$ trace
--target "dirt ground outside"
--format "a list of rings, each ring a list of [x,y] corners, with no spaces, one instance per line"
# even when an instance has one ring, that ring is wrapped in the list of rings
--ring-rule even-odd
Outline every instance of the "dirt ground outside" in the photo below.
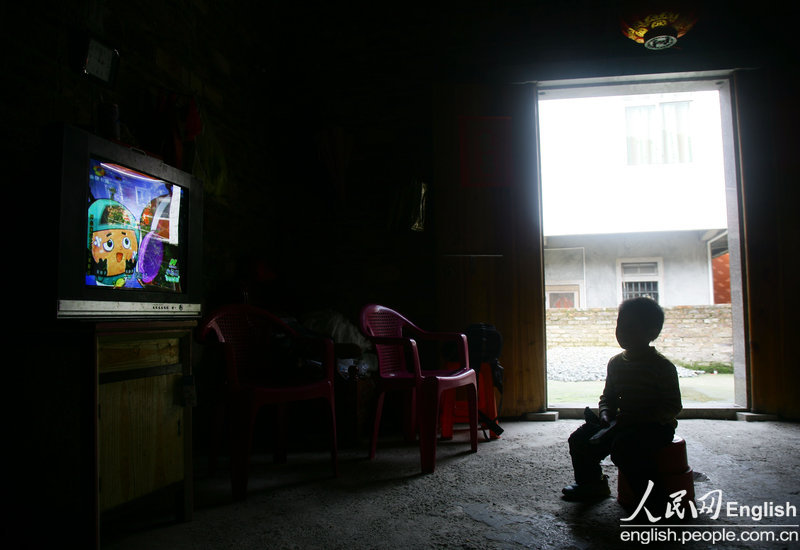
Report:
[[[731,406],[734,402],[734,374],[700,374],[694,377],[679,379],[684,408],[714,406]],[[549,380],[548,385],[548,402],[550,406],[589,406],[596,407],[599,397],[603,392],[604,381],[578,381],[572,382]]]

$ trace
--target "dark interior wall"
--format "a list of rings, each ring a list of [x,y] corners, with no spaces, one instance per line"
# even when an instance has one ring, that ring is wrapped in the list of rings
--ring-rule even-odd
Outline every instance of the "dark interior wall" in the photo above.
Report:
[[[409,204],[401,202],[416,179],[427,180],[435,208],[436,182],[432,181],[431,88],[439,81],[499,81],[577,77],[759,65],[767,58],[778,67],[787,56],[788,38],[769,32],[769,12],[751,13],[737,3],[711,1],[695,29],[681,40],[681,50],[652,54],[620,36],[618,25],[619,2],[513,3],[469,9],[304,7],[290,4],[222,2],[125,2],[110,0],[17,6],[7,10],[10,32],[4,36],[9,52],[4,58],[2,153],[23,164],[40,163],[39,132],[49,122],[66,122],[102,134],[101,107],[110,103],[119,106],[122,139],[193,171],[203,182],[206,196],[204,272],[207,306],[241,298],[240,282],[257,278],[253,265],[263,262],[277,278],[250,293],[296,316],[313,308],[334,307],[352,318],[363,301],[378,300],[399,305],[422,322],[432,316],[434,291],[432,231],[412,232],[407,227]],[[119,50],[122,59],[116,83],[111,88],[85,78],[74,65],[75,42],[89,33]],[[202,133],[193,141],[187,134],[186,115],[194,104],[202,118]],[[174,135],[182,137],[180,162],[175,151]]]
[[[32,214],[48,225],[36,197],[55,197],[58,183],[40,175],[52,151],[43,150],[42,134],[50,124],[63,122],[100,134],[107,133],[99,113],[103,104],[118,105],[121,126],[120,139],[190,171],[202,180],[205,192],[204,277],[206,308],[242,298],[241,283],[250,282],[250,297],[282,312],[298,316],[310,310],[331,307],[354,319],[358,307],[367,300],[413,305],[414,312],[425,312],[433,293],[428,233],[408,230],[406,191],[417,178],[429,179],[430,152],[429,109],[425,82],[403,80],[391,74],[359,76],[361,63],[371,67],[373,61],[358,51],[367,45],[358,40],[334,56],[323,43],[312,47],[314,19],[304,27],[302,14],[284,20],[278,9],[237,2],[141,2],[93,1],[5,5],[0,112],[0,148],[6,168],[4,183],[15,188],[14,198],[32,207],[10,211],[9,226],[30,227]],[[37,295],[50,297],[57,266],[26,271],[25,323],[18,324],[29,367],[16,370],[11,380],[21,407],[29,411],[25,423],[14,427],[12,438],[31,455],[17,461],[36,482],[20,489],[32,498],[20,500],[21,516],[35,518],[39,494],[48,494],[53,508],[66,511],[58,523],[82,530],[90,501],[81,468],[90,463],[91,441],[85,403],[90,403],[93,382],[86,373],[91,360],[72,336],[52,329],[53,305],[49,300],[40,307]],[[88,34],[120,51],[120,67],[113,87],[96,82],[81,74],[75,58]],[[203,131],[194,141],[188,138],[186,119],[193,101],[202,117]],[[196,411],[198,442],[203,445],[205,399]],[[345,42],[354,26],[345,19],[339,29]],[[50,229],[48,249],[54,250],[58,237]],[[261,262],[276,278],[255,269]],[[20,280],[5,270],[4,279]],[[183,155],[177,158],[176,135]]]
[[[205,199],[204,273],[207,307],[242,299],[242,283],[249,283],[249,297],[296,316],[314,309],[331,307],[353,317],[365,300],[420,303],[412,309],[422,313],[431,297],[427,269],[431,243],[427,232],[411,232],[408,221],[412,204],[405,200],[415,180],[430,181],[429,81],[402,77],[380,46],[369,48],[381,36],[355,38],[356,22],[337,13],[338,23],[320,13],[281,13],[282,8],[244,3],[164,2],[108,2],[63,2],[44,9],[15,7],[8,20],[16,22],[8,42],[13,53],[2,59],[7,76],[2,105],[4,154],[25,164],[41,162],[41,132],[48,124],[64,122],[105,136],[102,108],[109,103],[119,108],[120,139],[195,174],[204,183]],[[74,60],[88,34],[121,52],[119,69],[114,86],[105,86],[82,75]],[[195,106],[202,120],[202,132],[194,140],[186,119]],[[319,41],[315,33],[325,20],[335,26],[335,35]]]
[[[250,296],[294,315],[329,306],[353,318],[362,303],[373,300],[400,306],[421,323],[433,319],[435,291],[433,228],[437,217],[429,215],[425,233],[408,230],[409,203],[402,201],[417,178],[431,184],[431,207],[435,208],[431,90],[438,81],[498,82],[746,67],[770,71],[770,78],[754,82],[745,98],[756,134],[742,160],[753,168],[749,182],[764,180],[764,165],[776,176],[750,187],[751,215],[756,223],[755,236],[792,234],[793,226],[771,227],[770,206],[790,204],[780,198],[797,172],[790,155],[768,162],[779,151],[791,151],[792,138],[785,114],[794,107],[796,51],[787,34],[775,31],[773,10],[744,3],[707,1],[696,26],[673,51],[649,53],[621,36],[618,27],[619,2],[513,2],[470,9],[305,7],[291,4],[189,1],[175,3],[99,1],[16,4],[5,10],[4,44],[0,147],[8,166],[41,166],[40,132],[49,122],[64,122],[103,134],[102,104],[118,105],[122,139],[179,164],[202,179],[206,195],[204,272],[207,306],[241,298],[241,282],[262,279]],[[117,80],[111,88],[87,79],[75,65],[76,43],[89,34],[120,50],[121,61]],[[202,133],[193,141],[187,136],[186,115],[194,104],[202,118]],[[758,257],[773,257],[776,240],[755,239],[749,250]],[[773,270],[768,287],[792,278],[787,268]],[[758,289],[762,274],[754,265],[749,284]],[[762,148],[763,134],[768,132],[779,148]],[[253,268],[261,262],[276,276],[272,280]],[[51,271],[34,269],[45,286]],[[771,314],[771,305],[763,316],[772,320],[789,316]],[[174,136],[179,136],[182,155],[178,162]],[[52,181],[41,181],[41,189],[52,190]],[[25,217],[25,209],[14,209],[13,216]]]
[[[650,54],[620,36],[616,17],[618,2],[512,2],[459,11],[427,7],[352,11],[333,5],[323,8],[252,2],[132,2],[94,0],[18,4],[4,7],[4,54],[0,60],[0,149],[6,168],[2,181],[10,188],[28,168],[41,165],[40,132],[51,122],[64,122],[101,133],[100,104],[118,104],[123,140],[175,161],[174,134],[183,135],[186,110],[194,99],[204,122],[196,142],[182,141],[182,166],[203,180],[206,197],[204,248],[206,306],[241,299],[240,282],[257,278],[252,267],[262,260],[278,277],[252,293],[262,302],[293,314],[329,306],[353,319],[361,303],[373,300],[399,306],[422,324],[435,321],[435,249],[431,236],[436,217],[429,216],[425,233],[408,230],[406,192],[418,177],[431,183],[431,204],[435,207],[431,90],[436,81],[511,81],[749,67],[770,75],[750,82],[741,99],[749,108],[741,161],[745,178],[749,299],[755,405],[760,410],[800,419],[800,372],[789,349],[789,335],[797,332],[792,245],[798,238],[792,210],[798,181],[796,125],[797,57],[789,35],[775,31],[774,9],[729,2],[706,2],[706,16],[681,42],[681,50]],[[81,452],[64,451],[54,466],[51,453],[82,429],[79,416],[82,381],[69,370],[86,358],[61,353],[44,326],[54,313],[47,308],[31,312],[34,323],[22,326],[30,358],[13,385],[22,401],[36,404],[19,440],[35,457],[24,471],[40,471],[40,487],[68,486],[66,491],[46,491],[52,510],[73,507]],[[88,32],[120,51],[121,63],[116,84],[109,88],[88,79],[73,66],[73,43]],[[8,197],[7,227],[28,229],[36,192],[27,184]],[[29,295],[53,282],[54,265],[28,275]],[[18,259],[17,264],[39,265],[32,255]],[[54,182],[38,181],[40,188],[52,193]],[[35,517],[37,498],[33,495],[28,512]]]
[[[348,46],[333,54],[317,41],[301,18],[286,19],[250,3],[89,1],[3,6],[5,56],[0,57],[0,152],[9,199],[29,206],[10,209],[7,227],[43,227],[42,253],[55,252],[58,235],[44,202],[57,195],[58,185],[44,169],[55,151],[44,150],[43,134],[51,123],[67,123],[105,136],[107,130],[99,114],[104,104],[117,104],[121,123],[120,139],[192,172],[202,181],[205,193],[204,280],[206,308],[242,298],[242,282],[249,282],[251,298],[293,316],[329,306],[354,319],[360,304],[372,300],[406,307],[417,318],[432,312],[433,281],[429,232],[410,232],[408,190],[416,179],[430,179],[429,83],[423,78],[406,79],[392,73],[362,75],[360,67],[373,67],[369,44],[348,38],[354,27],[345,18],[338,28]],[[22,288],[18,270],[4,270],[5,288],[21,289],[22,307],[11,337],[24,351],[26,366],[14,370],[9,382],[14,394],[7,405],[14,417],[24,411],[24,422],[15,423],[4,438],[21,451],[13,459],[12,493],[18,497],[12,523],[35,548],[61,540],[90,540],[93,535],[91,467],[93,440],[91,356],[89,342],[54,326],[52,295],[57,265],[25,269]],[[81,74],[74,57],[88,34],[120,51],[120,67],[113,87],[96,82]],[[197,445],[205,442],[207,405],[202,376],[197,376],[201,403],[195,410]],[[202,132],[194,141],[188,139],[186,119],[194,101],[202,119]],[[43,499],[48,502],[50,529],[42,530],[37,524]],[[15,264],[40,263],[24,253]],[[256,269],[262,261],[273,278]]]

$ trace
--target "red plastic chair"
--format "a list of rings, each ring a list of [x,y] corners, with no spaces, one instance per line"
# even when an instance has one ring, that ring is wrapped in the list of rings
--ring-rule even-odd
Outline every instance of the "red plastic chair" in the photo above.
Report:
[[[375,345],[378,357],[377,402],[369,457],[374,459],[385,393],[389,391],[403,390],[408,392],[411,406],[406,416],[406,426],[419,432],[420,457],[423,474],[434,472],[436,459],[436,439],[439,426],[439,415],[443,393],[461,387],[466,388],[471,446],[471,452],[477,452],[477,385],[475,372],[469,366],[466,335],[460,333],[430,332],[422,330],[396,311],[380,305],[370,304],[362,309],[360,317],[360,329]],[[422,370],[416,340],[450,341],[455,343],[458,361],[455,369]]]
[[[264,310],[247,304],[234,304],[219,308],[199,327],[202,342],[216,341],[222,344],[226,371],[223,404],[227,410],[230,427],[231,461],[231,480],[234,499],[242,499],[246,497],[254,425],[259,410],[266,405],[276,405],[276,425],[279,429],[275,455],[277,463],[286,460],[286,434],[285,409],[287,403],[321,398],[328,403],[330,411],[331,457],[334,475],[338,475],[338,467],[334,391],[334,347],[331,339],[301,335],[279,318]],[[218,440],[211,443],[212,458],[216,457]]]

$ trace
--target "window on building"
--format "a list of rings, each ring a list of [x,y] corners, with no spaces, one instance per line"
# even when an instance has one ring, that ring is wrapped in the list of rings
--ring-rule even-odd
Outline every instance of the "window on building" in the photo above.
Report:
[[[662,271],[660,259],[649,259],[623,260],[619,260],[619,274],[621,285],[621,292],[620,301],[632,298],[644,296],[651,298],[657,302],[660,302],[660,297],[661,275]]]
[[[623,300],[639,297],[649,297],[658,302],[658,282],[654,281],[627,281],[623,283]]]
[[[690,126],[690,101],[673,101],[654,104],[630,106],[626,107],[627,156],[629,165],[687,163],[692,161]]]
[[[545,294],[546,308],[576,308],[580,307],[580,289],[579,285],[546,285],[545,290]]]

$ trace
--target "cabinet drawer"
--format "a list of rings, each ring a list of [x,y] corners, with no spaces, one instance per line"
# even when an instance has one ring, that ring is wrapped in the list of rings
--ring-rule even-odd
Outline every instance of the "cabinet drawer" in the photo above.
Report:
[[[114,336],[98,339],[97,359],[98,363],[98,373],[132,370],[179,364],[181,354],[181,341],[179,337],[143,338]]]

